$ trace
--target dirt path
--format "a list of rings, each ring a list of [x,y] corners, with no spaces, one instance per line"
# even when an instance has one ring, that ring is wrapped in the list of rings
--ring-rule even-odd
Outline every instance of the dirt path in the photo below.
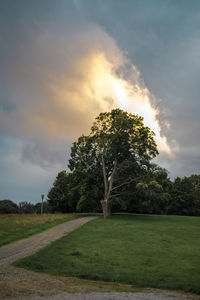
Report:
[[[16,260],[30,255],[42,248],[51,242],[55,240],[60,238],[66,234],[72,231],[78,227],[96,218],[96,217],[88,216],[90,217],[86,217],[77,219],[64,223],[53,228],[49,230],[33,236],[29,238],[4,246],[0,248],[0,299],[7,297],[11,297],[24,296],[38,293],[39,294],[51,294],[59,292],[74,291],[74,287],[78,284],[79,280],[48,275],[29,271],[9,265]]]
[[[86,217],[77,219],[64,223],[53,228],[49,230],[33,236],[29,238],[22,240],[19,241],[0,248],[0,268],[4,267],[2,266],[7,266],[16,260],[30,255],[51,242],[62,237],[64,235],[72,231],[78,227],[96,218],[97,217],[88,216],[90,217]]]

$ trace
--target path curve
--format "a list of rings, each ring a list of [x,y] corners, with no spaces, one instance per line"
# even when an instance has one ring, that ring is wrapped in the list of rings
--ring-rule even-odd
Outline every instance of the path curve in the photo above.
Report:
[[[82,225],[96,218],[96,216],[89,216],[87,217],[79,218],[56,226],[49,230],[35,235],[23,240],[18,241],[2,247],[0,249],[0,268],[4,267],[9,265],[16,260],[30,255],[49,244],[49,243],[58,239]]]

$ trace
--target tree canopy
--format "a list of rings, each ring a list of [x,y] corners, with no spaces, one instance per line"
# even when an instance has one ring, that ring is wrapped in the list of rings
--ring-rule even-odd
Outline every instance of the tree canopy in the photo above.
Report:
[[[104,186],[104,197],[101,202],[104,214],[104,217],[108,217],[110,213],[110,200],[113,191],[123,184],[127,184],[131,180],[135,180],[135,178],[128,178],[124,181],[118,179],[119,183],[119,186],[113,186],[116,175],[122,173],[122,169],[124,168],[126,162],[134,163],[137,169],[147,168],[150,160],[158,154],[157,148],[154,139],[154,133],[147,127],[143,123],[143,118],[136,115],[131,114],[119,109],[115,109],[110,112],[100,113],[92,126],[90,135],[80,137],[77,142],[74,142],[71,151],[71,157],[69,161],[69,167],[71,172],[78,173],[86,172],[97,173],[101,172]]]

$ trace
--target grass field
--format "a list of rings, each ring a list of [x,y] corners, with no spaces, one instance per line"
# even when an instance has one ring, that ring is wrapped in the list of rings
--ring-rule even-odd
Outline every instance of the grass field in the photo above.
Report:
[[[32,214],[27,214],[23,215],[17,214],[9,214],[7,215],[0,215],[0,246],[22,239],[34,234],[50,228],[66,221],[69,221],[79,216],[70,214],[44,214],[42,218],[43,220],[42,228],[40,228],[40,215]]]
[[[144,215],[116,215],[110,219],[104,220],[101,218],[88,223],[61,239],[44,248],[33,255],[16,262],[15,265],[36,271],[89,279],[128,283],[136,287],[147,287],[178,290],[200,294],[200,218],[196,217],[166,216]]]

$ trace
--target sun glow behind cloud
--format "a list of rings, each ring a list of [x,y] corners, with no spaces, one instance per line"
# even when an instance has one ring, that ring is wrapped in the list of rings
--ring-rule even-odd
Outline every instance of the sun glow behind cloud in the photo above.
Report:
[[[90,86],[93,86],[89,91],[91,97],[95,95],[96,98],[101,99],[101,103],[104,103],[105,109],[109,109],[106,106],[110,105],[112,107],[118,107],[129,112],[133,114],[137,114],[143,117],[145,126],[148,126],[155,134],[155,139],[157,143],[159,151],[165,152],[171,156],[172,154],[166,138],[165,136],[161,136],[161,129],[157,117],[159,113],[158,109],[151,103],[151,95],[148,89],[140,83],[139,73],[135,67],[132,68],[134,77],[134,81],[132,84],[130,80],[125,79],[122,74],[117,76],[116,66],[114,66],[106,60],[105,54],[98,54],[93,57],[90,61],[91,66],[89,80],[90,78]]]

